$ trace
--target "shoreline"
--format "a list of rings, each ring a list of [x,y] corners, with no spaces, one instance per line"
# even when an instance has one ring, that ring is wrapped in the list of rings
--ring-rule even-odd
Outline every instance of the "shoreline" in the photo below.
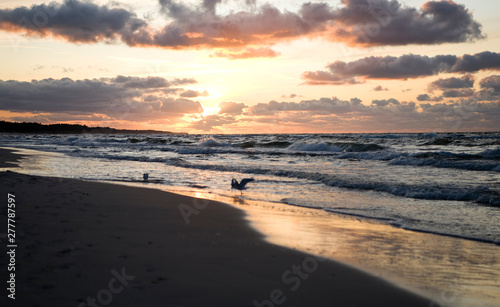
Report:
[[[16,167],[20,167],[18,165],[19,161],[24,157],[22,155],[18,153],[14,153],[14,151],[10,149],[0,148],[0,168]]]
[[[27,304],[40,303],[42,307],[55,304],[86,306],[88,297],[107,302],[106,294],[111,293],[112,302],[119,306],[156,306],[160,303],[166,306],[268,306],[282,304],[286,306],[328,306],[332,305],[383,306],[430,306],[430,300],[397,287],[386,281],[340,263],[269,243],[247,223],[243,210],[218,202],[193,198],[148,188],[137,188],[69,179],[31,176],[10,172],[1,172],[3,194],[14,193],[18,207],[16,213],[18,225],[17,231],[19,244],[16,261],[19,268],[16,286],[18,298]],[[110,283],[117,274],[122,276],[123,287]],[[2,267],[6,265],[6,258],[2,260]],[[4,294],[0,301],[8,300]]]

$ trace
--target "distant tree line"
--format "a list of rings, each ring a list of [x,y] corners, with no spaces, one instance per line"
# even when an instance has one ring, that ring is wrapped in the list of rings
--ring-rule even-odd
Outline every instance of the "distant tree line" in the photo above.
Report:
[[[151,130],[131,130],[117,129],[106,127],[89,127],[85,125],[73,124],[43,124],[32,122],[26,122],[18,123],[14,122],[0,121],[0,133],[19,133],[42,134],[170,134],[171,132]]]

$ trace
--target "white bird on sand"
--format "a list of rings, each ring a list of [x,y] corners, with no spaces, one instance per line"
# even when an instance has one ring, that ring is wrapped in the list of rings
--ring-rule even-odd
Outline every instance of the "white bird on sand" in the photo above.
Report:
[[[149,177],[149,174],[148,173],[144,173],[143,176],[144,181],[147,181]]]
[[[242,179],[240,183],[235,179],[233,178],[231,182],[231,187],[235,189],[240,190],[241,192],[241,194],[244,189],[248,189],[245,187],[247,183],[254,181],[254,178],[246,178]]]

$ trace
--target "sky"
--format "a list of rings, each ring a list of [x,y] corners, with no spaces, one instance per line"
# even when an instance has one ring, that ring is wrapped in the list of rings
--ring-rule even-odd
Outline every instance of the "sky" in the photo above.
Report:
[[[53,1],[3,0],[0,6],[0,120],[51,123],[72,123],[128,129],[151,129],[178,132],[215,134],[222,133],[356,133],[500,131],[500,2],[488,0],[437,1],[403,0],[337,0],[325,1],[193,0],[187,1],[165,0],[63,0]]]

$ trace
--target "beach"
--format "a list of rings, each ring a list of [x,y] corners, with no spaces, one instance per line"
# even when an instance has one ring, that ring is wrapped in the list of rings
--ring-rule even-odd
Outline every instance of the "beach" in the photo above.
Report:
[[[198,199],[157,190],[67,179],[23,175],[15,172],[1,172],[2,195],[12,194],[15,198],[16,247],[15,266],[15,301],[9,298],[5,292],[0,301],[9,306],[101,306],[105,305],[126,306],[431,306],[431,301],[381,279],[341,263],[266,242],[263,235],[250,227],[243,211],[232,206],[214,201]],[[1,157],[16,158],[3,149]],[[1,266],[6,267],[9,259],[3,256]],[[6,215],[6,205],[2,205],[2,216]]]
[[[0,35],[3,63],[0,78],[0,273],[4,285],[0,299],[0,306],[135,306],[378,307],[500,307],[500,50],[500,1],[456,1],[350,0],[330,1],[192,0],[122,1],[84,0],[0,1]]]

